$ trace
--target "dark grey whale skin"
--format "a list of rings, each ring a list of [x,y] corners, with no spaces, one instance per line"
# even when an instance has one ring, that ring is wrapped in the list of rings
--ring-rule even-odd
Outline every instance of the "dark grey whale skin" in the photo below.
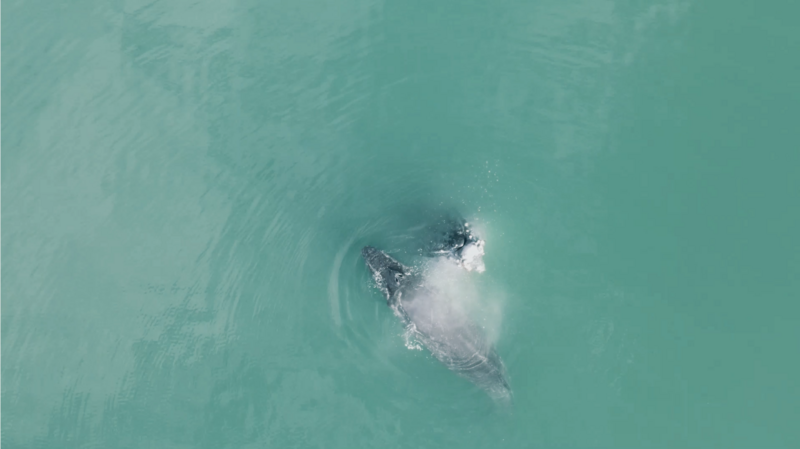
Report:
[[[422,253],[430,257],[445,256],[457,260],[461,259],[463,249],[467,244],[479,242],[479,238],[472,233],[464,219],[459,216],[453,215],[445,215],[427,227],[427,242]]]
[[[483,389],[493,398],[505,402],[510,401],[511,391],[502,361],[480,327],[464,316],[459,315],[445,316],[431,316],[430,309],[425,307],[425,301],[429,301],[438,293],[424,284],[420,275],[397,261],[382,251],[370,246],[362,248],[362,255],[379,288],[390,306],[408,329],[413,330],[417,339],[424,344],[431,354],[451,370]]]

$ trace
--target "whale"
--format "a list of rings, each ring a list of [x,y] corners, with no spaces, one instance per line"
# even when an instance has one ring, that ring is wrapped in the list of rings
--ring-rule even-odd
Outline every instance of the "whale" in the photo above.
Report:
[[[450,303],[438,299],[444,294],[436,283],[427,278],[430,274],[404,265],[383,251],[371,246],[364,246],[361,254],[378,288],[382,293],[388,305],[410,333],[439,361],[456,374],[468,380],[488,393],[490,397],[505,402],[511,400],[511,392],[504,364],[482,328],[473,321],[467,313]],[[437,249],[447,258],[458,259],[466,246],[477,243],[464,236],[454,235],[456,245],[443,244]]]
[[[459,216],[446,215],[427,227],[428,243],[422,252],[429,257],[445,257],[456,262],[462,268],[468,271],[485,272],[485,267],[482,258],[485,253],[484,248],[485,242],[472,232],[469,223]]]

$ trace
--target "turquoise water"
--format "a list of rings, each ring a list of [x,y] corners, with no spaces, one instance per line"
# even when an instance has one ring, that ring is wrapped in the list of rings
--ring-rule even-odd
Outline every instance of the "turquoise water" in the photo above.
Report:
[[[800,238],[800,130],[800,29],[795,25],[800,8],[791,2],[630,2],[610,0],[469,2],[369,1],[77,1],[58,3],[35,0],[2,2],[2,444],[4,448],[490,448],[787,448],[799,446]],[[443,208],[457,208],[486,238],[486,271],[474,282],[492,319],[488,330],[508,371],[514,404],[506,409],[422,351],[407,349],[402,327],[373,287],[358,250],[369,243],[403,257],[411,246],[409,228]]]

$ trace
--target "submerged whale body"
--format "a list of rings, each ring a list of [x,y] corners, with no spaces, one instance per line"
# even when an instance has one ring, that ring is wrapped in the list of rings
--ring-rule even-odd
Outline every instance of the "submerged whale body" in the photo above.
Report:
[[[469,380],[496,399],[509,400],[511,393],[503,364],[492,345],[481,328],[468,317],[464,311],[444,301],[438,301],[442,294],[434,282],[426,282],[424,275],[404,265],[385,253],[371,246],[362,248],[362,255],[387,303],[419,341],[442,363],[457,374]],[[463,250],[464,244],[456,248]]]

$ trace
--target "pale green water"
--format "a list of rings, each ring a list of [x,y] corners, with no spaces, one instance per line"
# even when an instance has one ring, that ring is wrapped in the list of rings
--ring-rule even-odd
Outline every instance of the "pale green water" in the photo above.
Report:
[[[800,131],[800,8],[789,2],[457,1],[77,1],[3,1],[2,56],[2,448],[523,448],[788,448],[800,446],[800,305]],[[511,410],[498,409],[486,395],[423,352],[405,349],[401,326],[372,288],[358,251],[366,243],[399,250],[407,222],[426,218],[422,206],[453,205],[484,229],[487,245],[485,284],[501,294],[497,348],[507,367],[515,399]]]

